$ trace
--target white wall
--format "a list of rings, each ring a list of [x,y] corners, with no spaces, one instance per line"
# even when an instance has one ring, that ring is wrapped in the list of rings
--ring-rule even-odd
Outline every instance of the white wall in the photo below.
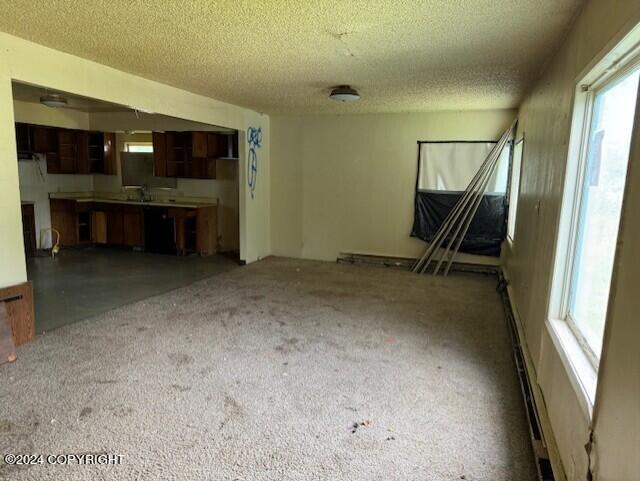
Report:
[[[261,157],[263,182],[257,185],[255,198],[247,198],[247,190],[241,191],[240,242],[242,259],[251,262],[270,253],[269,164],[269,118],[265,115],[139,77],[2,33],[0,33],[0,243],[0,288],[26,281],[26,269],[23,249],[20,202],[11,81],[15,80],[175,117],[244,131],[251,125],[261,125],[265,139]],[[246,171],[240,168],[241,179]],[[241,154],[245,151],[243,144]]]
[[[364,115],[272,116],[272,246],[273,254],[334,261],[340,252],[352,252],[401,257],[417,257],[425,248],[425,243],[409,237],[413,221],[418,145],[418,140],[496,140],[516,116],[515,111],[507,110],[446,112]],[[496,263],[498,259],[475,256],[460,256],[461,260]]]
[[[525,132],[525,141],[514,246],[507,248],[505,269],[510,279],[514,302],[523,326],[527,346],[535,365],[533,376],[540,386],[566,473],[570,481],[585,480],[587,461],[584,445],[588,441],[589,425],[594,422],[594,470],[597,481],[628,481],[640,478],[640,361],[640,335],[638,286],[640,282],[640,228],[637,206],[640,202],[640,144],[636,125],[636,143],[630,159],[630,171],[617,264],[617,273],[612,286],[611,304],[593,419],[583,410],[560,357],[545,327],[549,298],[553,260],[569,141],[574,93],[578,80],[640,20],[640,4],[637,0],[595,1],[588,2],[564,43],[523,103],[519,115],[519,133]]]

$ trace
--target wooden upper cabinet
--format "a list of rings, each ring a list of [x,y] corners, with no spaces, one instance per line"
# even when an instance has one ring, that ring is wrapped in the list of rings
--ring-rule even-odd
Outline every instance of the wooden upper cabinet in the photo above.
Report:
[[[216,179],[216,158],[237,157],[237,135],[217,132],[190,131],[184,132],[153,132],[154,166],[154,176],[205,179]]]
[[[208,145],[208,153],[207,157],[211,158],[215,158],[226,157],[228,154],[228,146],[227,142],[228,140],[227,135],[222,134],[213,132],[209,132],[207,135]]]
[[[152,136],[153,146],[154,172],[154,176],[161,177],[167,177],[166,149],[166,137],[164,133],[160,132],[153,132]]]
[[[77,156],[76,159],[76,169],[75,173],[80,174],[91,174],[91,168],[89,160],[89,135],[87,131],[77,131],[76,134]]]
[[[48,127],[38,126],[33,126],[33,149],[35,153],[44,154],[58,151],[58,142],[56,129]]]
[[[117,175],[117,169],[116,146],[115,133],[104,133],[104,169],[103,173],[107,175]]]
[[[78,152],[77,135],[75,131],[63,129],[58,129],[58,147],[59,155],[60,173],[67,174],[71,174],[76,173],[77,165]]]
[[[31,152],[33,147],[32,148],[32,143],[33,137],[32,130],[28,124],[22,123],[15,123],[16,144],[18,153],[25,152]]]
[[[207,134],[204,132],[191,132],[192,150],[192,157],[197,158],[206,158],[208,153],[208,143]]]

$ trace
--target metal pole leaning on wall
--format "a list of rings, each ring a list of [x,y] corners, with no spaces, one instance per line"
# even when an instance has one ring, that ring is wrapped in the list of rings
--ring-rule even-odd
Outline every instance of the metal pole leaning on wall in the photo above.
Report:
[[[478,199],[481,201],[487,185],[494,173],[499,160],[499,154],[502,149],[498,149],[491,158],[491,162],[490,166],[484,173],[478,189],[474,191],[470,198],[470,204],[467,205],[462,213],[462,217],[458,220],[454,230],[453,235],[451,235],[448,243],[441,253],[439,260],[434,270],[433,275],[437,275],[443,263],[462,228],[468,218],[470,213],[478,203]],[[434,260],[438,257],[436,251],[433,256]]]
[[[447,232],[446,228],[453,222],[456,220],[460,212],[467,203],[471,194],[476,187],[477,183],[482,176],[489,163],[487,159],[465,191],[462,197],[455,205],[446,218],[434,237],[429,244],[429,246],[423,255],[416,263],[412,269],[413,272],[418,272],[423,273],[429,262],[431,255],[439,244],[444,240],[443,236]]]
[[[456,220],[460,212],[467,204],[470,196],[476,189],[480,180],[490,165],[491,156],[496,148],[494,147],[487,158],[466,188],[464,194],[447,216],[431,241],[428,247],[422,256],[412,267],[412,272],[418,272],[423,273],[430,261],[431,255],[444,240],[443,234],[448,233],[447,227]]]
[[[470,205],[465,211],[447,245],[440,257],[433,274],[437,275],[444,261],[447,257],[452,246],[458,237],[461,230],[465,229],[461,239],[463,238],[478,208],[482,201],[487,186],[498,167],[501,153],[508,140],[508,136],[503,135],[492,151],[491,158],[492,162],[489,168],[485,173],[478,190],[475,191]],[[459,248],[462,240],[457,245]]]
[[[472,220],[480,204],[489,181],[498,163],[500,155],[509,138],[511,137],[517,121],[515,119],[512,124],[502,135],[497,143],[493,148],[465,191],[462,197],[456,204],[436,233],[427,249],[420,259],[412,266],[412,271],[424,273],[453,228],[456,227],[455,234],[450,240],[436,268],[436,274],[461,229],[463,230],[462,236],[457,243],[448,265],[447,273],[449,269]],[[458,220],[461,214],[464,214],[461,220]]]
[[[471,223],[483,199],[484,195],[484,190],[486,190],[486,183],[483,191],[472,210],[465,223],[461,234],[457,241],[454,249],[449,257],[447,266],[444,272],[444,276],[447,276],[450,270],[455,258],[464,239],[467,233]],[[509,130],[509,137],[513,137],[514,132],[516,123],[514,123]],[[502,150],[506,144],[506,140],[505,143],[500,150]],[[487,182],[488,185],[488,179]]]

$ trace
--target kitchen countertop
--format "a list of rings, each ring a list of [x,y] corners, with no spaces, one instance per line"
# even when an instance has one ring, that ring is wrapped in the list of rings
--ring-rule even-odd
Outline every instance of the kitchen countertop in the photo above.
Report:
[[[175,196],[159,196],[147,201],[142,201],[130,198],[126,194],[116,193],[84,192],[55,192],[48,195],[52,199],[74,200],[81,203],[88,202],[110,203],[145,206],[170,207],[194,208],[207,207],[214,207],[218,205],[218,199],[214,198]]]

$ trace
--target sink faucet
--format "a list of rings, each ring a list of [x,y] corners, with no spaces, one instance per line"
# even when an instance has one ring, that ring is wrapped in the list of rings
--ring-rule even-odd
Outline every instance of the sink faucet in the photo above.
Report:
[[[148,191],[147,193],[148,186],[145,184],[143,184],[140,189],[140,201],[143,202],[144,202],[148,200]]]

